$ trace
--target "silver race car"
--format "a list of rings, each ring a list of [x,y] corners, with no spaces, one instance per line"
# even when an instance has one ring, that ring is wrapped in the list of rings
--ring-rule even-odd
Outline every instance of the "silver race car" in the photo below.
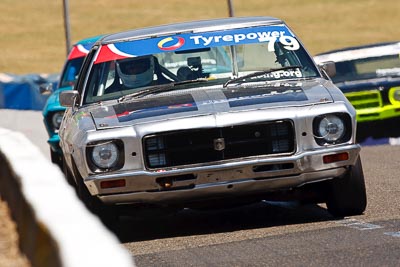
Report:
[[[340,90],[333,84],[328,75],[334,75],[334,64],[316,65],[297,37],[282,20],[269,17],[239,17],[172,24],[133,30],[105,36],[94,45],[86,58],[74,90],[61,92],[60,103],[67,108],[59,131],[65,177],[76,187],[78,194],[91,210],[106,220],[132,208],[202,208],[241,204],[265,200],[297,200],[303,203],[326,203],[328,211],[335,216],[362,214],[366,207],[366,193],[360,157],[360,146],[355,143],[355,110]]]

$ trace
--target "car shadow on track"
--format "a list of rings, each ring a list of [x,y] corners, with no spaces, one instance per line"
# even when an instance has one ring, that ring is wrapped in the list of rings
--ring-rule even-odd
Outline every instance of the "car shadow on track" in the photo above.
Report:
[[[260,202],[260,203],[228,209],[221,209],[201,211],[187,209],[168,215],[138,219],[129,216],[121,217],[119,222],[113,230],[121,242],[124,243],[175,237],[189,236],[210,234],[271,227],[333,220],[337,219],[330,215],[324,207],[319,205],[301,205],[295,202]]]

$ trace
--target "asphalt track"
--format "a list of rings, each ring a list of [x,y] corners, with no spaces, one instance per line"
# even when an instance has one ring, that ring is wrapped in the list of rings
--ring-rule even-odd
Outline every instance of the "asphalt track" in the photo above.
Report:
[[[132,217],[122,217],[115,231],[121,242],[133,255],[137,266],[324,266],[400,266],[400,177],[399,173],[400,145],[363,145],[361,154],[365,177],[368,197],[367,210],[363,215],[343,218],[334,218],[328,213],[323,205],[312,205],[300,206],[295,203],[263,203],[231,209],[207,211],[196,211],[186,210],[170,215],[161,215],[140,220]],[[40,112],[26,111],[0,110],[0,127],[21,131],[49,157],[46,133],[44,129]]]

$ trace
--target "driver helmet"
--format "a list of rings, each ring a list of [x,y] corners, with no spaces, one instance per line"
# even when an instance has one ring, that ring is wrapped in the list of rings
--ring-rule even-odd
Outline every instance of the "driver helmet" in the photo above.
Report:
[[[143,57],[138,57],[121,60],[117,61],[116,66],[117,64],[117,72],[123,83],[126,87],[133,88],[140,87],[148,85],[153,81],[154,73],[154,60],[153,56],[147,56]]]

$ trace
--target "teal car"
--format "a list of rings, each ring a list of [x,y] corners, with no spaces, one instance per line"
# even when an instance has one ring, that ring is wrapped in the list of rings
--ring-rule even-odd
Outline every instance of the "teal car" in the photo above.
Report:
[[[54,91],[51,84],[43,93],[46,94],[46,93],[51,94],[47,99],[46,103],[42,111],[43,119],[46,130],[49,136],[48,142],[50,146],[51,161],[60,166],[62,165],[62,155],[59,143],[59,137],[58,132],[65,111],[65,107],[61,106],[59,100],[59,93],[66,90],[71,90],[75,84],[78,74],[85,57],[95,42],[103,36],[96,36],[94,37],[84,39],[74,44],[68,56],[63,68],[57,87]]]

